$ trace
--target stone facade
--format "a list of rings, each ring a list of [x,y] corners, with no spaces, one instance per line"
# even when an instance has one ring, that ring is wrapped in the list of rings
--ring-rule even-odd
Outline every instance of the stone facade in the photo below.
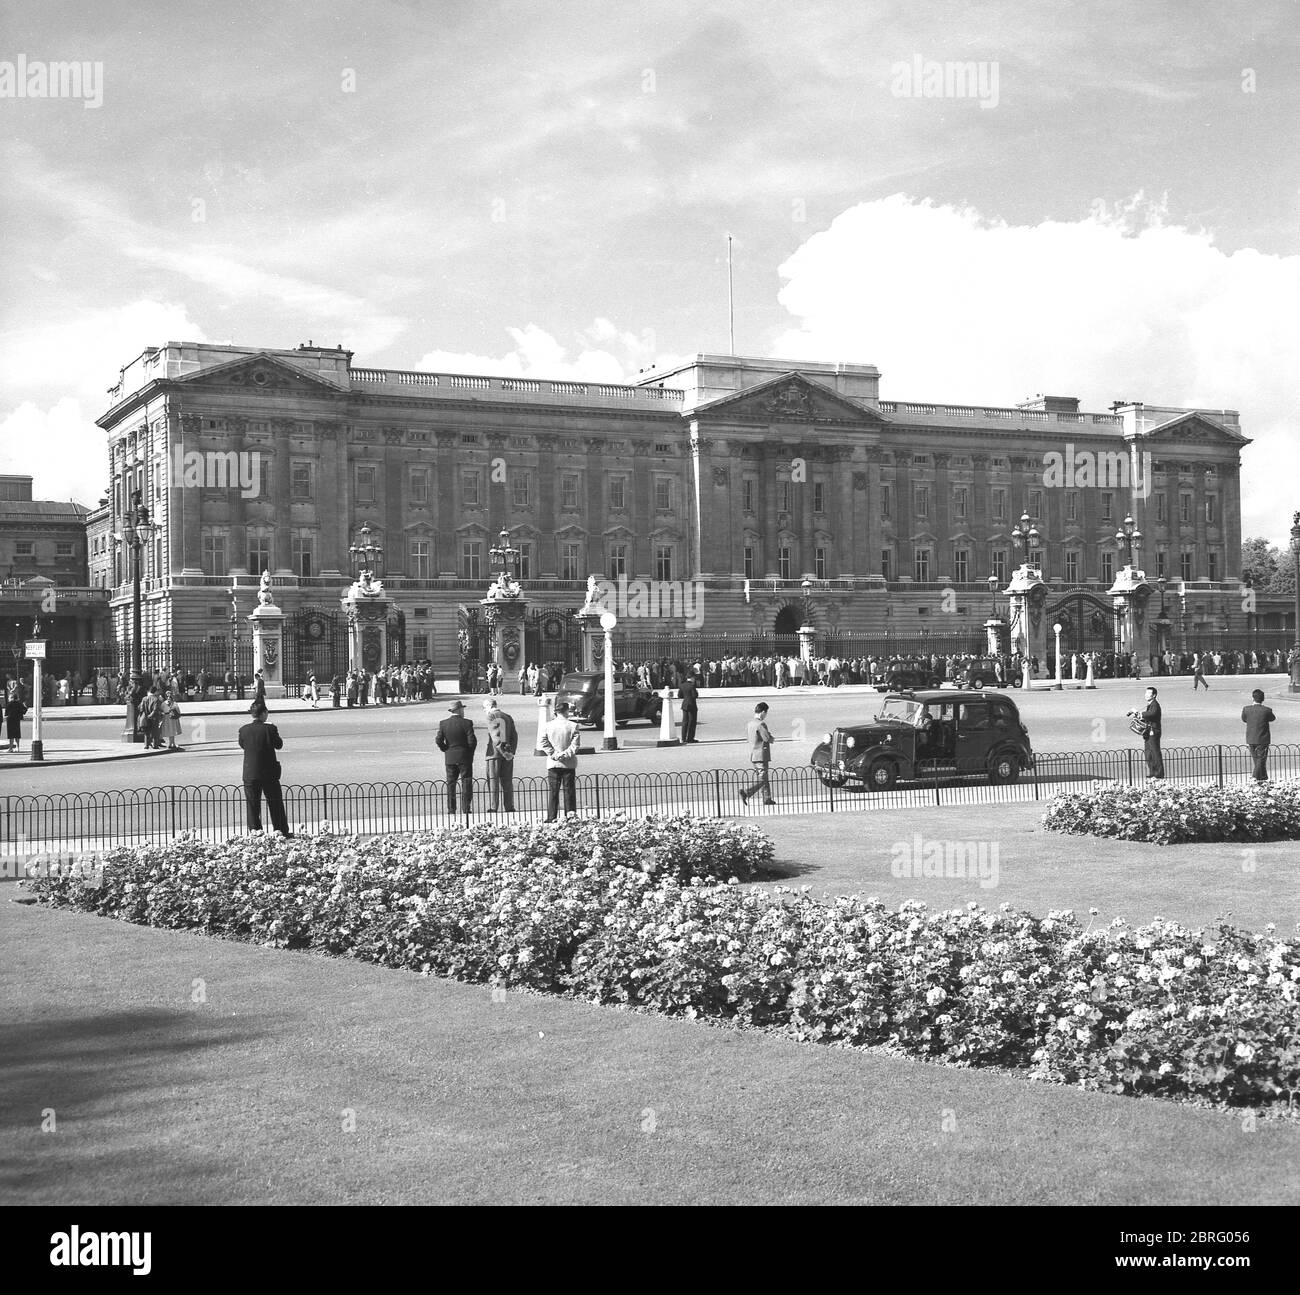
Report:
[[[117,530],[133,490],[140,490],[160,528],[145,562],[145,633],[169,639],[226,634],[231,576],[245,587],[245,614],[262,568],[271,571],[277,603],[288,613],[309,605],[336,607],[353,574],[348,548],[362,522],[385,549],[384,586],[405,619],[406,651],[446,659],[454,649],[456,605],[480,600],[494,572],[488,551],[503,526],[521,551],[518,574],[531,604],[580,606],[590,572],[627,584],[699,582],[698,612],[661,599],[622,627],[735,634],[770,633],[810,613],[819,632],[908,635],[979,632],[990,610],[989,574],[1001,590],[1020,561],[1010,530],[1028,511],[1043,533],[1039,566],[1057,596],[1100,607],[1120,565],[1113,534],[1130,512],[1146,537],[1140,565],[1218,603],[1236,590],[1240,556],[1240,454],[1247,441],[1233,410],[1184,410],[1121,402],[1105,413],[1082,412],[1071,398],[1043,397],[1006,409],[882,401],[874,366],[701,355],[631,386],[354,368],[350,352],[312,347],[278,350],[172,342],[126,365],[100,426],[107,432],[111,529]],[[129,613],[129,586],[118,583],[113,607],[119,625]]]

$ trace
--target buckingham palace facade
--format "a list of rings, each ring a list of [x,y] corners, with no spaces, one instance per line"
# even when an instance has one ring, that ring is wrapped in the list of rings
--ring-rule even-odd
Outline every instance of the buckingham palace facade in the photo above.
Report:
[[[117,533],[136,490],[158,526],[144,559],[144,640],[221,642],[252,605],[253,587],[264,569],[286,614],[331,614],[354,574],[349,553],[361,525],[384,550],[383,580],[399,615],[397,651],[446,663],[456,651],[456,608],[478,602],[495,571],[490,553],[503,529],[518,552],[517,574],[531,605],[577,608],[591,574],[631,582],[692,582],[700,595],[691,620],[666,599],[627,631],[746,638],[786,633],[806,618],[825,636],[977,636],[1014,568],[1026,559],[1012,533],[1026,513],[1041,537],[1031,557],[1081,641],[1105,629],[1106,594],[1125,558],[1114,537],[1130,515],[1143,537],[1135,560],[1168,598],[1175,634],[1204,638],[1244,627],[1239,594],[1242,435],[1234,409],[1179,409],[1120,400],[1104,412],[1081,411],[1075,398],[1041,396],[1009,408],[882,400],[874,365],[703,355],[623,384],[357,368],[349,351],[305,345],[285,350],[169,341],[126,364],[99,424],[108,439],[108,530]],[[119,548],[110,582],[119,642],[130,624],[130,572]]]

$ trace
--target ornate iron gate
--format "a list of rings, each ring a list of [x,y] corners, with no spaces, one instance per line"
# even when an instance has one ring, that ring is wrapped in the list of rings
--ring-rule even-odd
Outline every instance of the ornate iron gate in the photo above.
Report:
[[[294,612],[289,620],[283,646],[285,659],[283,676],[287,686],[294,687],[304,682],[309,672],[314,671],[322,688],[335,674],[345,673],[347,668],[347,640],[341,611],[314,605],[307,605]]]
[[[1096,593],[1074,590],[1047,604],[1045,617],[1049,631],[1049,650],[1054,642],[1050,627],[1059,622],[1062,626],[1061,643],[1062,653],[1106,652],[1114,650],[1114,614],[1112,606]]]
[[[525,615],[525,659],[528,664],[562,663],[565,671],[578,667],[581,659],[581,632],[573,607],[547,607],[531,611]]]

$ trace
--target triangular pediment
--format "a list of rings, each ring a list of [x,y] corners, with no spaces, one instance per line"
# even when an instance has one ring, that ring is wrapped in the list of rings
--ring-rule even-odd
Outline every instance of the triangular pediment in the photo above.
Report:
[[[342,389],[317,374],[300,369],[275,356],[263,352],[255,355],[238,357],[228,362],[178,377],[173,381],[196,387],[219,387],[286,395],[302,393],[318,394],[323,391],[338,395]]]
[[[1240,446],[1250,444],[1250,439],[1208,415],[1200,412],[1191,411],[1137,433],[1137,438],[1144,444],[1189,444],[1200,443]]]
[[[876,410],[843,397],[832,389],[800,373],[794,372],[778,376],[736,393],[718,397],[699,406],[692,413],[693,418],[703,416],[768,424],[778,423],[846,422],[875,427],[888,421]]]

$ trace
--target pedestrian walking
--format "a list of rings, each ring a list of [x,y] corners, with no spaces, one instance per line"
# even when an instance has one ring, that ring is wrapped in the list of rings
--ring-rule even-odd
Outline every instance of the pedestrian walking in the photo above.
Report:
[[[1198,655],[1194,660],[1193,671],[1193,691],[1195,692],[1199,686],[1204,686],[1208,692],[1208,684],[1204,676],[1204,669],[1203,658]]]
[[[497,812],[499,806],[509,813],[515,811],[513,780],[514,760],[518,745],[517,731],[514,718],[500,708],[495,698],[487,698],[484,705],[488,742],[485,760],[491,812]]]
[[[557,820],[561,790],[563,789],[566,815],[576,814],[576,773],[579,743],[578,728],[568,717],[568,703],[557,700],[554,718],[544,726],[539,743],[547,758],[548,798],[546,822]]]
[[[681,744],[696,743],[696,730],[698,718],[698,701],[699,689],[694,678],[688,677],[682,684],[677,694],[681,702]]]
[[[21,736],[21,721],[27,712],[27,707],[23,700],[20,688],[17,681],[10,681],[4,708],[6,732],[7,751],[11,752],[20,750]]]
[[[459,783],[459,809],[468,819],[472,801],[473,758],[477,739],[472,721],[465,718],[463,704],[458,699],[450,704],[448,717],[441,721],[435,739],[435,744],[444,754],[446,774],[448,813],[454,818],[457,811],[457,784]]]
[[[237,740],[244,753],[242,775],[245,790],[247,827],[251,831],[262,831],[261,800],[265,797],[273,830],[287,837],[291,836],[284,806],[280,781],[282,769],[277,753],[284,745],[276,725],[266,722],[267,710],[264,704],[254,700],[250,708],[251,721],[240,728]]]
[[[159,746],[165,740],[168,750],[176,751],[181,750],[176,741],[180,734],[181,728],[180,724],[181,712],[178,704],[168,693],[159,700]]]
[[[756,780],[750,787],[742,789],[739,794],[743,804],[747,804],[750,798],[759,791],[763,791],[763,804],[775,804],[771,791],[769,771],[770,761],[770,749],[773,738],[765,720],[769,709],[767,703],[761,702],[755,706],[753,719],[747,724],[747,737],[750,763],[754,768]]]
[[[309,671],[307,678],[307,693],[312,705],[313,710],[318,708],[319,698],[319,693],[317,679],[314,671]]]
[[[1148,775],[1151,779],[1164,779],[1165,773],[1160,745],[1162,732],[1162,721],[1161,708],[1157,698],[1157,689],[1149,686],[1146,691],[1144,708],[1140,711],[1133,710],[1126,713],[1129,717],[1140,722],[1144,744],[1144,751]]]
[[[254,682],[254,703],[259,703],[264,706],[266,697],[265,684],[262,670],[258,669],[255,673]]]
[[[1253,778],[1259,782],[1267,781],[1267,762],[1271,740],[1271,723],[1277,719],[1272,709],[1264,705],[1265,696],[1262,690],[1256,689],[1252,691],[1252,704],[1243,708],[1241,718],[1246,725],[1246,739],[1253,761]]]

